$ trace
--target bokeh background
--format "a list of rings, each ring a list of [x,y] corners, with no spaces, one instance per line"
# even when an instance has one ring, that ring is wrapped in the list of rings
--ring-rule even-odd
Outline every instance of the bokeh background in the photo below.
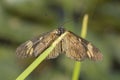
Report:
[[[81,30],[83,16],[87,13],[89,16],[88,30],[86,40],[90,41],[100,49],[103,54],[103,61],[99,62],[96,62],[88,60],[81,62],[81,68],[80,79],[78,80],[120,80],[120,0],[0,0],[0,80],[15,80],[18,75],[23,72],[26,67],[30,64],[31,64],[34,59],[20,59],[16,57],[15,51],[18,46],[19,45],[24,42],[42,33],[46,32],[51,31],[59,26],[63,26],[68,30],[70,30],[75,33],[79,35]],[[30,74],[26,80],[71,80],[74,64],[75,61],[72,60],[63,55],[62,55],[57,58],[52,60],[49,60],[45,61],[41,64]]]

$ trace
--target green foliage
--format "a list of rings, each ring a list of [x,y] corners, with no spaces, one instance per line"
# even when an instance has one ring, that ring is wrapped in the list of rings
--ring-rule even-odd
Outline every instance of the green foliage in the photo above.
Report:
[[[79,80],[80,72],[81,68],[80,70],[81,66],[81,63],[76,61],[74,67],[73,75],[72,80]],[[85,38],[87,34],[87,28],[88,18],[88,14],[84,15],[82,27],[81,33],[81,37]]]

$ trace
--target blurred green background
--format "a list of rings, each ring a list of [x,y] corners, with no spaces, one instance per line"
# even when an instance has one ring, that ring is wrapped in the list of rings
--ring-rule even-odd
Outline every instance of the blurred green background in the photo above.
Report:
[[[16,56],[15,51],[18,46],[22,43],[32,38],[33,37],[45,32],[47,32],[57,28],[58,26],[62,25],[67,29],[79,35],[81,30],[82,21],[84,14],[88,13],[89,15],[88,31],[86,39],[90,41],[100,49],[103,54],[103,61],[99,62],[97,62],[86,60],[82,62],[81,67],[80,79],[78,80],[120,80],[120,0],[0,0],[0,80],[15,80],[19,75],[19,74],[23,72],[24,70],[34,59],[18,59]],[[47,60],[45,61],[40,65],[30,74],[26,80],[71,80],[74,64],[75,61],[72,60],[63,55],[62,55],[57,58],[52,60]]]

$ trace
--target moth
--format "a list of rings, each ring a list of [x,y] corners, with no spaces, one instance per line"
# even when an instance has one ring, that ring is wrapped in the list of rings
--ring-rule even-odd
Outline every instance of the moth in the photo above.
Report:
[[[16,52],[17,56],[22,57],[36,57],[40,55],[41,55],[41,53],[47,49],[53,42],[65,32],[67,32],[67,33],[63,38],[50,53],[47,57],[47,59],[52,59],[58,57],[58,55],[63,54],[64,54],[68,57],[72,59],[77,61],[81,61],[87,58],[88,58],[92,60],[97,61],[102,60],[102,55],[99,49],[97,48],[91,43],[84,39],[79,36],[78,36],[72,32],[67,30],[62,27],[59,28],[54,30],[50,32],[44,33],[39,36],[27,41],[19,46],[16,50]]]

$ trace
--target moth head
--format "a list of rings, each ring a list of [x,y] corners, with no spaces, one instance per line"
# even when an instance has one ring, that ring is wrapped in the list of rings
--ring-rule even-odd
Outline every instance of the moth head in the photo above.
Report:
[[[65,29],[62,27],[60,27],[58,28],[56,33],[58,34],[56,35],[60,35],[59,36],[65,32]]]

